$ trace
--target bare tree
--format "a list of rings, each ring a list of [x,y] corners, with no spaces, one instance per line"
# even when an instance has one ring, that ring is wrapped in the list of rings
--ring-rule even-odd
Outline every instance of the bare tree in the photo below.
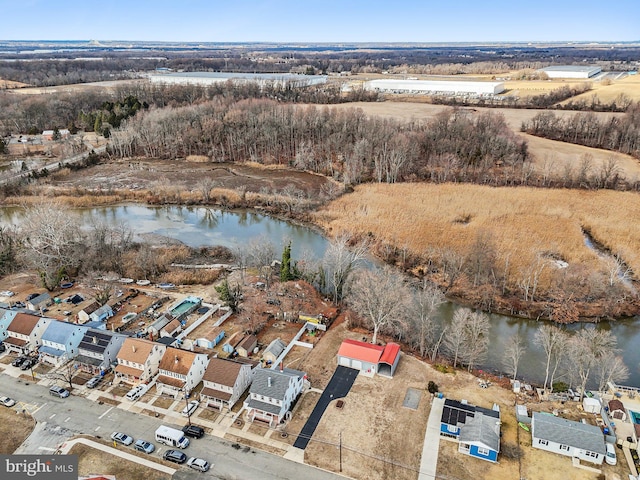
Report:
[[[252,267],[257,269],[268,290],[271,282],[272,264],[276,257],[276,251],[274,243],[267,237],[262,235],[251,240],[248,245],[249,254],[248,261],[248,266]]]
[[[596,366],[596,373],[598,381],[598,391],[602,392],[606,390],[609,383],[618,383],[626,381],[629,378],[630,372],[621,355],[617,355],[615,352],[607,351],[600,358]]]
[[[467,342],[469,338],[468,326],[471,320],[472,311],[465,308],[459,308],[454,314],[446,334],[443,339],[443,345],[449,355],[452,356],[454,369],[457,365],[459,360],[463,360],[467,356],[468,348]]]
[[[80,226],[76,216],[71,213],[69,209],[58,203],[42,203],[26,209],[25,216],[20,229],[24,244],[24,259],[25,263],[38,271],[44,287],[51,290],[57,286],[60,281],[69,270],[78,267],[83,248],[81,248],[82,240]]]
[[[543,349],[546,355],[545,364],[545,377],[543,385],[543,388],[546,392],[548,384],[550,372],[551,372],[552,361],[558,359],[560,355],[560,350],[565,347],[565,338],[562,331],[559,328],[552,325],[541,325],[536,332],[534,338],[534,343]],[[559,362],[555,361],[555,365],[557,366]]]
[[[434,316],[438,308],[445,300],[444,294],[436,287],[423,280],[422,286],[412,292],[411,300],[408,309],[409,317],[412,327],[413,333],[412,337],[413,341],[417,346],[421,356],[424,357],[429,349],[435,342],[435,338],[436,324],[434,320]]]
[[[631,268],[625,264],[619,255],[614,255],[616,256],[611,256],[606,259],[606,265],[608,276],[608,282],[610,287],[614,286],[616,282],[620,281],[624,283],[630,280],[633,276],[633,272]]]
[[[511,375],[514,380],[516,379],[521,358],[525,355],[526,349],[522,336],[518,333],[510,336],[506,343],[503,361],[503,364],[507,372]]]
[[[373,328],[372,343],[376,343],[378,334],[381,330],[395,323],[401,315],[408,296],[408,292],[403,277],[388,267],[380,269],[364,269],[359,271],[350,289],[347,300],[354,310],[366,318],[371,324]]]
[[[593,374],[600,360],[609,352],[615,352],[617,341],[610,331],[599,331],[594,328],[584,328],[571,337],[569,341],[569,351],[571,356],[570,371],[570,375],[579,383],[580,391],[580,402],[584,396],[586,387]]]
[[[349,245],[349,235],[343,234],[334,239],[329,245],[323,257],[321,273],[325,283],[323,287],[331,291],[334,302],[338,303],[343,299],[345,287],[353,271],[362,264],[369,250],[369,244],[365,241],[351,247]]]
[[[208,204],[211,199],[211,190],[217,185],[217,181],[209,177],[202,177],[197,183],[197,187],[200,192],[202,196],[203,203]]]
[[[463,350],[463,360],[467,363],[468,371],[472,371],[473,367],[483,360],[486,355],[488,349],[490,324],[487,315],[479,311],[475,311],[466,317],[466,323],[464,330],[466,338],[465,347]]]

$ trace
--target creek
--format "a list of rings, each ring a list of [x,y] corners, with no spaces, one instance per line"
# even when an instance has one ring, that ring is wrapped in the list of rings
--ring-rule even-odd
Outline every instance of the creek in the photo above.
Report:
[[[251,211],[226,211],[202,207],[163,206],[155,207],[135,204],[81,209],[77,211],[86,226],[96,221],[113,225],[125,222],[139,240],[141,235],[158,235],[173,238],[193,247],[222,245],[228,247],[247,242],[260,236],[268,238],[276,247],[277,252],[281,251],[286,241],[292,241],[292,258],[311,257],[320,258],[326,250],[329,241],[314,229]],[[502,371],[505,340],[513,334],[519,333],[527,346],[527,351],[520,363],[518,377],[526,381],[538,383],[544,381],[544,354],[534,343],[534,335],[541,322],[501,315],[490,314],[491,325],[489,350],[485,361],[481,363],[481,368],[490,371]],[[630,371],[630,378],[624,384],[640,386],[640,330],[640,318],[635,318],[595,324],[576,324],[565,326],[567,330],[573,331],[583,328],[593,328],[609,330],[616,336],[626,364]],[[23,213],[20,208],[6,207],[0,210],[0,225],[19,224]],[[458,305],[448,301],[441,308],[438,314],[445,323],[449,321]]]

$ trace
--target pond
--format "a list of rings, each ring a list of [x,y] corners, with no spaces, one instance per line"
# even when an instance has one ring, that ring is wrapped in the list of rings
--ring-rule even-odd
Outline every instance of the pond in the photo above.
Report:
[[[86,225],[97,220],[109,224],[126,223],[136,235],[149,234],[162,235],[179,240],[192,247],[221,245],[231,247],[240,243],[246,243],[263,235],[276,245],[276,252],[281,251],[286,242],[291,241],[293,260],[303,255],[310,255],[316,258],[322,257],[328,246],[328,241],[319,233],[313,229],[250,211],[223,211],[211,208],[174,206],[155,207],[140,205],[122,205],[78,210],[79,214]],[[492,314],[489,352],[481,368],[488,370],[503,371],[504,344],[511,335],[519,332],[527,346],[527,352],[520,364],[519,377],[530,382],[540,382],[544,380],[544,353],[532,342],[540,322]],[[584,325],[580,324],[568,326],[567,330],[576,330],[580,328],[594,328],[610,330],[617,337],[619,346],[631,375],[626,384],[640,386],[640,332],[640,318]],[[0,209],[0,224],[19,224],[21,216],[21,209],[13,208]],[[447,322],[452,316],[458,305],[447,302],[440,310],[439,315]]]

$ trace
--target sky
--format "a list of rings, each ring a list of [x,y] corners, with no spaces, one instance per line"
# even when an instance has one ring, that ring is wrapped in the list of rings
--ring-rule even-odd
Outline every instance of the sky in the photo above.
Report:
[[[640,40],[640,0],[513,0],[509,2],[473,0],[296,0],[131,0],[108,0],[102,1],[80,0],[0,0],[0,40],[113,40],[187,42],[419,42],[458,42],[635,41]]]

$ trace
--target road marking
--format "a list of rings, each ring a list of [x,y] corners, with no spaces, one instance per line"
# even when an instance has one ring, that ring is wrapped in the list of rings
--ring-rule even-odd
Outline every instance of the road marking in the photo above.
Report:
[[[32,415],[36,413],[41,409],[49,403],[47,402],[45,402],[45,403],[39,406],[32,412],[31,413]]]
[[[71,418],[72,417],[67,417],[64,421],[64,423],[68,422]]]
[[[46,447],[41,446],[37,448],[40,450],[49,451],[49,452],[53,452],[57,449]]]
[[[94,431],[98,431],[101,427],[99,426],[97,426]]]
[[[97,418],[100,419],[101,419],[107,414],[115,407],[113,406],[112,406],[101,415]]]
[[[56,413],[52,414],[49,418],[50,419],[54,418],[56,415]]]

